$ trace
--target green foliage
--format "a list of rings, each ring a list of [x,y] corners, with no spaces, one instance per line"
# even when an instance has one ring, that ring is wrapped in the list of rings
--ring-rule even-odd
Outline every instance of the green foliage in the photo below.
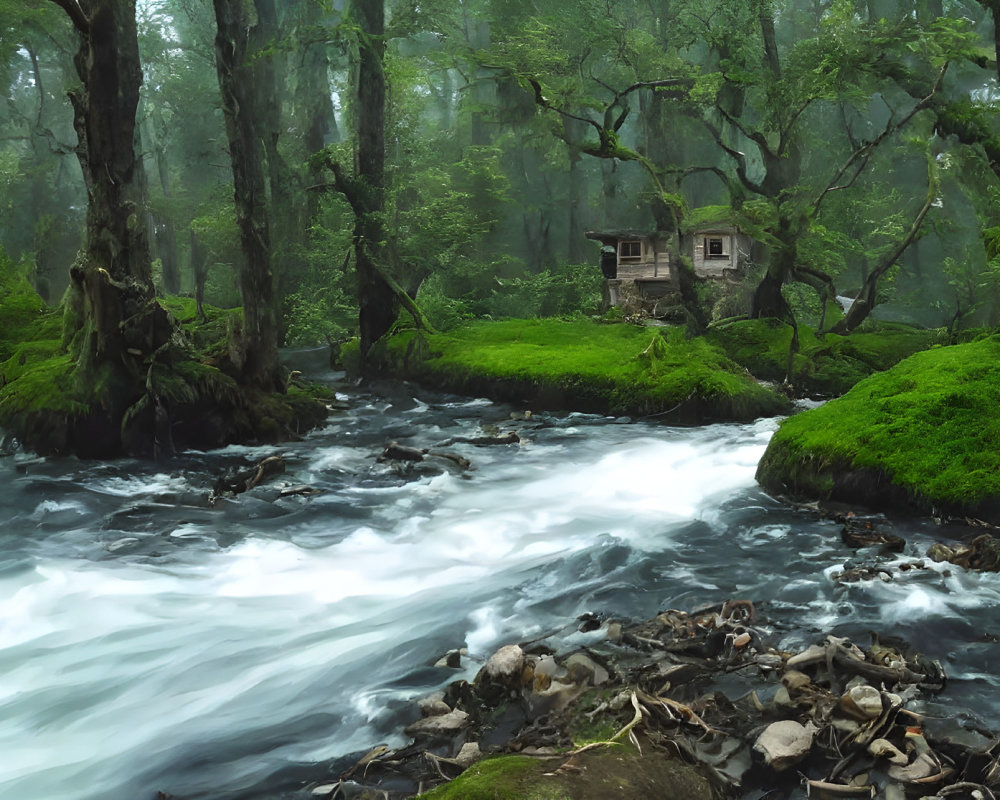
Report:
[[[829,496],[839,475],[848,470],[868,469],[884,474],[925,508],[936,505],[973,511],[981,504],[1000,500],[1000,419],[995,412],[1000,396],[1000,338],[993,336],[968,344],[936,348],[912,356],[886,372],[865,379],[844,396],[784,422],[772,440],[759,469],[768,486],[783,484],[797,492],[823,497]]]
[[[603,279],[599,271],[591,265],[573,265],[563,264],[534,274],[526,273],[522,276],[509,279],[496,279],[498,286],[492,290],[491,296],[476,304],[481,315],[496,318],[520,318],[557,316],[578,313],[591,314],[596,313],[601,301]]]
[[[0,360],[7,360],[22,343],[48,339],[58,339],[59,333],[58,315],[48,307],[27,280],[27,264],[14,264],[0,249]]]

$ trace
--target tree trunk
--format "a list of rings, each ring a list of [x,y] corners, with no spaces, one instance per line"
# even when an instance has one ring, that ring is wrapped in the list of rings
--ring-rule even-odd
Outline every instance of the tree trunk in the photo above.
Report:
[[[358,139],[358,203],[354,204],[356,216],[354,235],[358,287],[360,340],[363,366],[373,344],[387,332],[395,319],[397,308],[395,293],[378,269],[385,232],[381,215],[384,205],[385,179],[385,149],[384,142],[386,83],[384,69],[385,33],[383,0],[355,0],[353,12],[360,29],[356,114]]]
[[[81,19],[74,19],[81,39],[74,61],[81,85],[70,92],[78,141],[77,152],[88,193],[87,229],[83,257],[70,269],[74,288],[82,295],[85,324],[79,363],[90,370],[104,363],[120,364],[128,348],[120,323],[153,297],[146,224],[146,201],[134,148],[135,116],[142,77],[140,65],[133,2],[94,0],[81,9]]]
[[[274,0],[252,0],[258,19],[249,32],[248,49],[252,56],[255,113],[253,124],[263,148],[264,157],[271,250],[271,267],[274,277],[274,308],[281,308],[285,296],[297,286],[293,258],[308,226],[298,226],[299,206],[306,202],[302,194],[291,191],[293,176],[279,150],[279,138],[283,129],[281,97],[285,88],[284,56],[279,41],[281,35]],[[279,339],[283,339],[284,330],[276,331]]]
[[[203,306],[205,285],[207,280],[208,256],[197,237],[195,231],[191,228],[190,235],[190,258],[193,275],[196,306],[199,317],[203,322],[207,321]]]
[[[243,0],[213,0],[217,24],[216,62],[234,181],[234,197],[244,259],[240,275],[240,287],[243,306],[243,329],[233,333],[230,349],[230,356],[243,381],[267,391],[282,391],[284,387],[277,350],[277,323],[274,305],[269,223],[266,201],[266,188],[261,140],[255,127],[256,113],[253,54],[247,50],[251,31]]]
[[[580,163],[583,157],[578,149],[569,145],[567,151],[569,162],[568,179],[567,216],[567,254],[569,263],[583,263],[588,259],[584,246],[585,240],[584,233],[583,210],[587,206],[586,183]],[[563,116],[564,134],[567,142],[579,141],[585,134],[582,124]]]
[[[156,251],[162,266],[163,290],[170,295],[180,294],[181,281],[176,229],[173,219],[170,215],[159,216],[154,214],[155,240]],[[171,198],[171,189],[167,157],[162,145],[155,146],[155,158],[160,187],[165,198]]]
[[[797,232],[787,214],[779,211],[779,220],[775,235],[779,243],[771,253],[767,271],[754,292],[751,303],[750,318],[755,319],[772,317],[792,322],[792,312],[782,293],[782,286],[794,270],[797,253],[796,241]]]
[[[118,455],[123,449],[138,454],[153,453],[154,431],[143,428],[139,414],[125,415],[145,394],[146,361],[170,338],[170,319],[154,300],[148,239],[145,187],[135,149],[136,113],[142,76],[139,57],[134,0],[52,0],[68,14],[79,36],[79,48],[73,60],[81,84],[69,92],[78,140],[76,151],[88,193],[86,237],[83,251],[70,270],[72,292],[66,309],[74,332],[67,344],[77,359],[75,377],[80,394],[89,399],[90,410],[84,426],[74,434],[72,448],[95,456]]]

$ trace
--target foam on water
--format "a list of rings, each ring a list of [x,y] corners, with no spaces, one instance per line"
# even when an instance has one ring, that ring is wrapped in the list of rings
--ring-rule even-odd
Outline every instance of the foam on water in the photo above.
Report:
[[[397,744],[408,713],[403,702],[459,675],[469,677],[496,645],[562,627],[582,611],[653,613],[662,604],[691,604],[745,593],[807,626],[843,625],[846,613],[866,627],[918,618],[945,620],[1000,605],[998,580],[927,570],[894,584],[836,585],[828,575],[844,558],[834,527],[776,506],[754,488],[753,474],[775,422],[681,430],[580,416],[522,429],[523,447],[485,448],[458,443],[447,448],[473,460],[474,470],[415,476],[402,467],[375,464],[383,426],[402,421],[432,442],[469,435],[471,417],[492,411],[486,401],[392,404],[375,399],[336,422],[364,442],[352,444],[332,428],[287,449],[290,481],[316,485],[322,495],[268,502],[255,492],[210,508],[158,505],[129,544],[112,553],[96,545],[108,533],[107,517],[172,493],[205,494],[215,475],[106,471],[71,479],[77,494],[39,498],[30,478],[4,473],[12,492],[25,491],[22,511],[0,508],[0,514],[73,515],[72,536],[54,535],[53,543],[20,541],[0,579],[0,793],[5,800],[129,800],[161,790],[192,798],[220,798],[261,781],[280,764],[329,759],[385,741]],[[447,648],[466,647],[470,654],[463,673],[435,671],[429,667]],[[275,448],[232,448],[211,457],[212,465],[271,454]]]

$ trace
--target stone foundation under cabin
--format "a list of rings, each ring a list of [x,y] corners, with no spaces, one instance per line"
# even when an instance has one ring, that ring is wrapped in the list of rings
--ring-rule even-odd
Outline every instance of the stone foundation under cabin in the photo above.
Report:
[[[669,278],[619,278],[605,280],[603,295],[603,305],[605,310],[614,307],[619,307],[625,316],[639,315],[673,322],[674,314],[679,314],[678,321],[683,322],[683,313],[680,309],[681,301],[677,285]]]

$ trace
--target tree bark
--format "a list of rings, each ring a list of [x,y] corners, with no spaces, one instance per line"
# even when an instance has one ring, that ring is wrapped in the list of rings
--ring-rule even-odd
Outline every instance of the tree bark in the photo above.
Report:
[[[86,240],[82,257],[71,268],[72,285],[81,298],[84,317],[83,338],[77,341],[81,379],[90,381],[101,364],[111,364],[115,371],[134,361],[135,351],[146,355],[154,345],[142,311],[153,297],[146,219],[146,197],[134,146],[136,112],[142,76],[139,58],[134,0],[92,0],[66,8],[81,38],[74,62],[81,84],[70,92],[78,141],[76,150],[88,193]]]
[[[138,415],[127,416],[125,412],[145,395],[146,362],[171,337],[170,319],[154,300],[148,237],[144,172],[135,152],[136,114],[142,80],[135,17],[135,0],[52,0],[68,14],[80,40],[74,63],[81,84],[69,91],[78,141],[76,148],[88,195],[85,247],[70,270],[71,293],[66,312],[75,331],[66,343],[76,358],[75,378],[80,395],[89,399],[90,410],[85,425],[75,432],[74,449],[98,456],[119,454],[123,450],[138,454],[153,452],[155,433],[141,425]]]
[[[384,69],[385,35],[384,0],[355,0],[352,10],[360,32],[356,112],[358,141],[357,162],[358,167],[352,202],[356,219],[354,238],[358,286],[360,339],[363,369],[373,344],[389,330],[397,314],[396,296],[378,268],[386,235],[382,216],[385,188],[385,147],[384,143],[386,84]]]
[[[254,54],[248,48],[252,30],[246,11],[245,0],[213,0],[217,25],[216,62],[234,181],[234,197],[244,259],[240,275],[240,287],[243,306],[243,329],[232,334],[230,356],[243,381],[266,391],[283,391],[285,386],[277,353],[277,321],[275,312],[269,222],[261,138],[255,128],[256,112]]]

